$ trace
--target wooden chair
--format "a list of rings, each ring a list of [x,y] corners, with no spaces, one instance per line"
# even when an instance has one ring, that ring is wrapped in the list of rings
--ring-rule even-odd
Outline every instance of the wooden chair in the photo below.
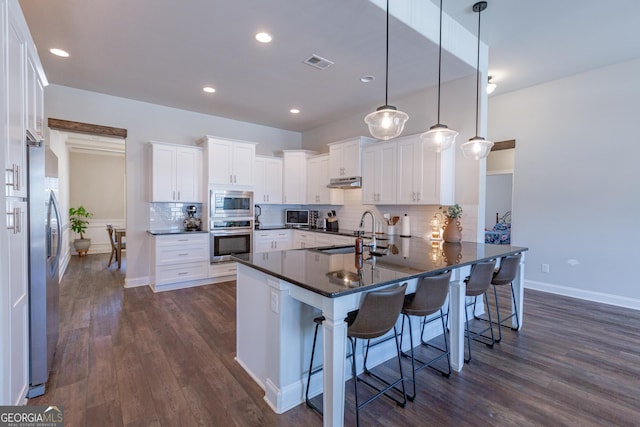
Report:
[[[118,262],[118,244],[116,238],[114,229],[111,223],[106,225],[106,226],[109,237],[111,248],[111,253],[107,268],[111,267],[112,262]],[[121,251],[127,250],[124,242],[123,241]]]

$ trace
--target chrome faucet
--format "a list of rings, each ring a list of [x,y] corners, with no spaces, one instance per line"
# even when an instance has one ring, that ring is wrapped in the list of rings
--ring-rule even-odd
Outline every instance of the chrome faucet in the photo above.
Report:
[[[372,237],[371,244],[370,244],[366,246],[370,246],[370,250],[375,252],[376,251],[376,247],[377,245],[375,232],[376,228],[376,220],[374,215],[372,211],[368,210],[366,210],[361,217],[360,228],[364,228],[364,223],[365,217],[368,213],[371,217],[372,225]]]

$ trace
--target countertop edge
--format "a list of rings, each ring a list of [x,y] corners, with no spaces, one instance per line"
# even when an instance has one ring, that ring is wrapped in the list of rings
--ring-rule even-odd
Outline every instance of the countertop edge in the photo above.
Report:
[[[179,230],[147,230],[147,233],[154,236],[163,235],[167,235],[188,234],[199,234],[208,233],[208,231],[206,230],[197,230],[193,231]]]

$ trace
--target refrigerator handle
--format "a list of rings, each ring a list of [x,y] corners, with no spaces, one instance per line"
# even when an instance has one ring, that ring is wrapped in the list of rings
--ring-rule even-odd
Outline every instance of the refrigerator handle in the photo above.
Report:
[[[61,229],[61,219],[56,198],[54,193],[50,191],[50,202],[53,209],[53,213],[56,218],[56,222],[57,244],[54,263],[57,265],[59,261],[62,242]],[[49,245],[51,244],[49,241]]]

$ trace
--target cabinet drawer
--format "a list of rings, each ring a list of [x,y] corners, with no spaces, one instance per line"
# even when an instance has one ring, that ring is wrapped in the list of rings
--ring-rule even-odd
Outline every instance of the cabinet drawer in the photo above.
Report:
[[[207,261],[209,257],[208,250],[208,246],[204,245],[194,246],[180,245],[178,246],[159,246],[156,250],[156,265],[180,264],[202,261]]]
[[[228,276],[232,275],[235,276],[237,271],[237,263],[233,262],[226,262],[222,263],[214,263],[210,264],[209,271],[209,277],[217,277]]]
[[[208,268],[208,262],[191,262],[177,265],[158,266],[156,270],[157,271],[156,278],[156,286],[174,283],[203,279],[207,278]]]
[[[156,245],[158,248],[167,246],[171,246],[182,245],[189,246],[200,245],[207,246],[209,237],[207,233],[200,233],[196,234],[187,234],[171,235],[173,236],[166,235],[156,236]]]

